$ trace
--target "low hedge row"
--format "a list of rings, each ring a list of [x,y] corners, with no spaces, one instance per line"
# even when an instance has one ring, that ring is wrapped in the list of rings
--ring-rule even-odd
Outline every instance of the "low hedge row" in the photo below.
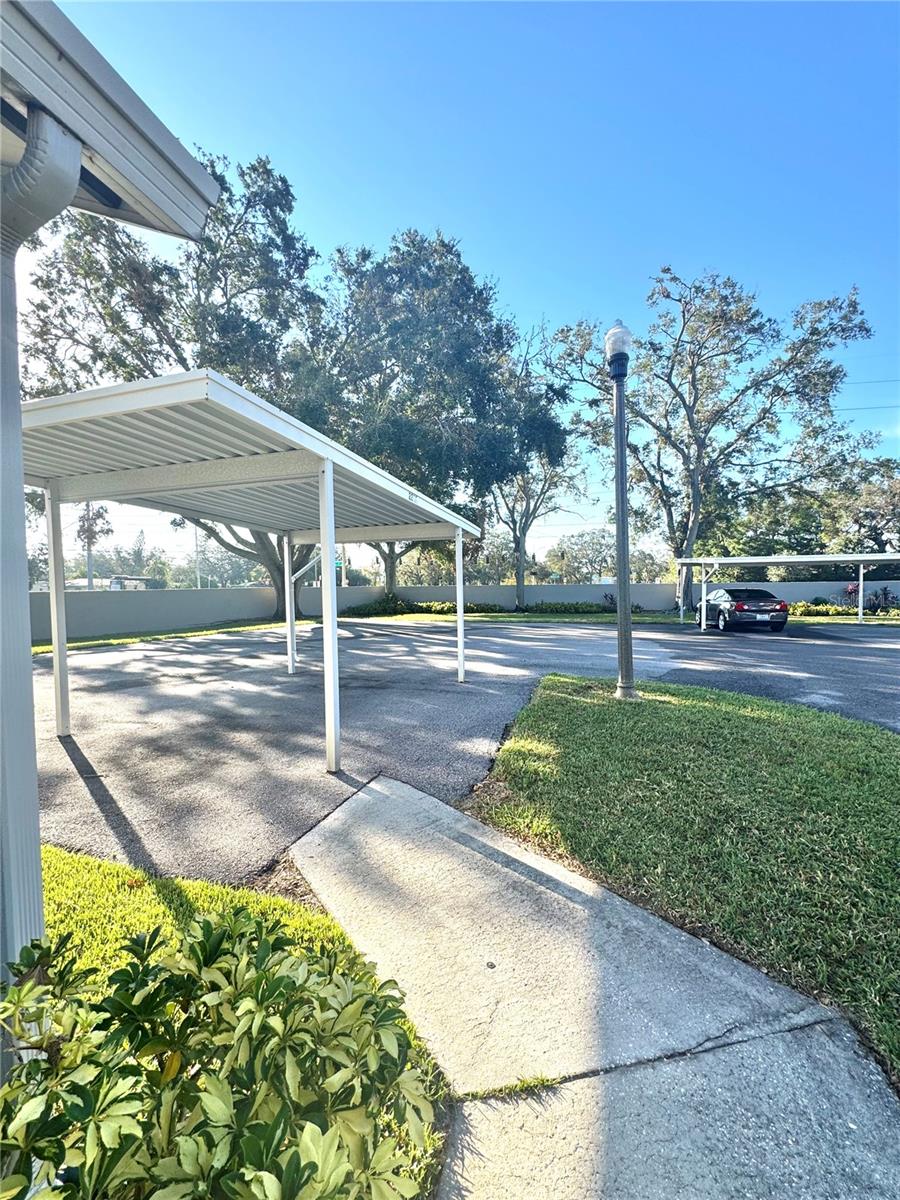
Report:
[[[390,593],[379,599],[343,610],[342,615],[346,617],[361,617],[390,616],[426,613],[437,615],[453,615],[456,611],[455,601],[409,601]],[[574,602],[555,602],[543,601],[526,607],[520,611],[537,614],[575,615],[582,614],[611,614],[616,612],[615,596],[605,592],[603,602],[578,601]],[[499,604],[466,602],[465,612],[471,614],[497,614],[509,611]],[[641,613],[645,611],[640,604],[634,603],[631,607],[632,613]]]
[[[415,611],[425,612],[442,615],[455,614],[457,605],[452,601],[422,601],[415,603]],[[464,609],[465,613],[482,614],[501,613],[507,610],[502,606],[497,604],[473,602],[465,602]]]
[[[857,612],[857,607],[839,605],[815,598],[811,602],[803,601],[789,603],[789,611],[791,615],[802,616],[855,616]],[[864,611],[869,615],[892,617],[900,617],[900,608],[889,607],[883,608],[866,605]]]
[[[524,611],[534,613],[559,614],[591,614],[616,613],[616,606],[615,597],[606,593],[603,602],[576,601],[572,602],[551,602],[543,601],[526,607]],[[633,603],[630,610],[634,613],[640,613],[644,611],[641,605]]]
[[[390,594],[365,604],[350,607],[342,611],[342,616],[355,617],[389,616],[427,613],[438,615],[456,614],[456,606],[454,601],[429,601],[413,602],[405,600],[393,594]],[[493,603],[465,603],[465,612],[473,614],[484,613],[500,613],[506,611],[502,606]]]

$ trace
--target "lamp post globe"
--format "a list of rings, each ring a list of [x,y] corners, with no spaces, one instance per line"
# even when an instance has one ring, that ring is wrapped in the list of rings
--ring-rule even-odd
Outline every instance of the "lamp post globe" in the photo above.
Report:
[[[626,429],[625,420],[625,385],[632,342],[631,333],[619,318],[605,335],[605,354],[608,373],[613,384],[614,414],[616,547],[617,622],[618,674],[616,699],[639,700],[634,684],[630,583],[630,560],[628,518]]]
[[[612,376],[613,359],[617,360],[616,367],[622,366],[627,374],[628,357],[632,347],[632,336],[630,331],[622,322],[619,318],[605,335],[605,356]],[[624,356],[624,363],[621,363],[621,356]]]

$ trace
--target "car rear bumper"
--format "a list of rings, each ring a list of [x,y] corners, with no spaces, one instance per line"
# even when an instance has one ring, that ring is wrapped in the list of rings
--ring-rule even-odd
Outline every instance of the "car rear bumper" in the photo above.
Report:
[[[764,628],[767,624],[783,625],[787,620],[788,614],[780,611],[762,613],[748,612],[732,612],[728,617],[729,623],[751,626],[757,625]]]

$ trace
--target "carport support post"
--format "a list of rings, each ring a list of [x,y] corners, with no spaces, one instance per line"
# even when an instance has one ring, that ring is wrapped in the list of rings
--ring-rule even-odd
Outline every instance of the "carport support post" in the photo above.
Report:
[[[701,620],[700,625],[701,631],[705,631],[707,627],[707,588],[709,575],[707,566],[704,563],[701,568]]]
[[[865,566],[861,562],[859,565],[858,584],[858,613],[857,620],[859,624],[864,624],[864,580]]]
[[[325,458],[319,470],[319,501],[323,643],[326,749],[326,767],[329,772],[337,772],[340,768],[340,713],[337,618],[336,552],[333,473],[333,461]]]
[[[292,567],[292,554],[290,534],[286,534],[283,539],[284,583],[284,592],[288,671],[289,675],[295,674],[296,668],[295,594]]]
[[[463,532],[461,527],[457,527],[455,533],[455,573],[457,632],[458,682],[465,682],[465,644],[464,621],[464,584],[463,561]]]
[[[59,737],[70,734],[70,712],[68,679],[65,595],[65,571],[58,491],[58,485],[53,480],[46,491],[46,512],[48,535],[51,632],[55,697],[56,732]]]
[[[32,667],[24,504],[21,395],[19,374],[15,266],[17,252],[22,243],[70,204],[79,182],[82,145],[46,112],[30,105],[25,150],[20,162],[2,175],[0,222],[0,527],[2,531],[2,561],[0,565],[0,839],[0,975],[6,976],[6,963],[16,959],[22,946],[43,934],[44,926],[32,680]],[[11,1058],[6,1035],[0,1036],[0,1080],[4,1077]]]

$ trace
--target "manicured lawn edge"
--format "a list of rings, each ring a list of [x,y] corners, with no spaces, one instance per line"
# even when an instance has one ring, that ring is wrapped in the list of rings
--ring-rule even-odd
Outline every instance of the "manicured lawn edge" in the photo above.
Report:
[[[572,614],[554,613],[509,613],[465,613],[466,624],[473,623],[587,624],[616,625],[616,613],[576,613]],[[362,617],[349,615],[341,616],[340,620],[353,620],[374,623],[456,623],[456,614],[409,613],[403,614]],[[637,624],[679,624],[677,615],[661,613],[632,614],[632,623]]]
[[[472,811],[485,821],[563,861],[690,932],[702,936],[787,983],[845,1011],[896,1082],[900,1082],[900,894],[895,866],[900,859],[900,738],[887,729],[799,706],[711,689],[639,683],[645,703],[627,706],[613,700],[613,681],[547,675],[515,721],[485,785],[474,793]]]
[[[102,980],[124,960],[118,947],[137,932],[147,932],[159,924],[168,939],[188,925],[195,915],[244,906],[256,916],[281,920],[302,949],[346,955],[348,964],[364,961],[338,924],[327,913],[315,911],[282,896],[205,881],[155,876],[139,869],[46,845],[42,846],[42,858],[47,936],[53,938],[71,930],[80,966],[98,968]],[[425,1151],[416,1153],[414,1168],[423,1199],[429,1197],[439,1174],[448,1119],[445,1106],[450,1093],[446,1081],[415,1029],[406,1021],[414,1046],[415,1063],[425,1077],[427,1089],[436,1109],[437,1123],[427,1136]]]
[[[263,620],[209,626],[205,628],[192,627],[166,631],[125,633],[106,637],[68,639],[69,651],[128,645],[138,643],[203,637],[257,630],[284,629],[283,621]],[[597,624],[615,626],[615,613],[591,614],[535,614],[510,612],[499,614],[466,614],[466,622],[532,623],[539,624]],[[343,616],[338,619],[385,623],[453,624],[456,619],[454,614],[411,613],[392,616],[361,617]],[[665,613],[642,613],[631,616],[635,625],[680,625],[677,614]],[[791,619],[791,626],[807,624],[857,624],[854,617],[803,617]],[[868,627],[900,626],[900,619],[867,617],[865,623]],[[52,652],[52,645],[45,641],[32,642],[32,656]],[[297,623],[321,623],[321,618],[298,615]],[[683,624],[687,627],[693,623],[693,618],[687,618]]]
[[[284,629],[284,621],[264,620],[226,623],[204,627],[191,627],[164,631],[123,633],[106,637],[84,638],[72,638],[67,641],[68,650],[86,649],[174,639],[203,637],[254,630]],[[32,654],[37,655],[52,652],[52,644],[45,641],[32,642]],[[297,614],[297,622],[308,622],[314,619]]]

